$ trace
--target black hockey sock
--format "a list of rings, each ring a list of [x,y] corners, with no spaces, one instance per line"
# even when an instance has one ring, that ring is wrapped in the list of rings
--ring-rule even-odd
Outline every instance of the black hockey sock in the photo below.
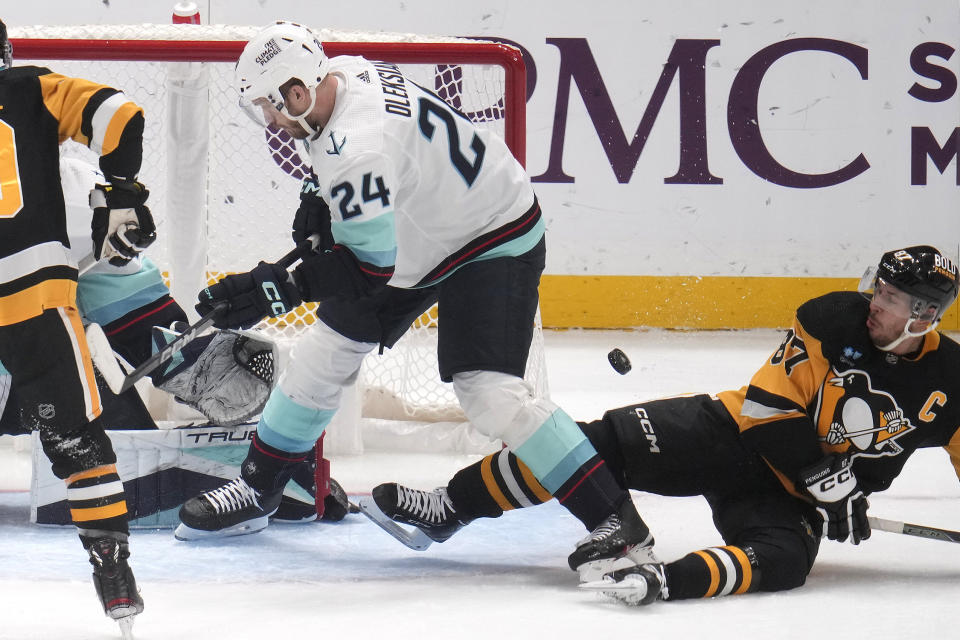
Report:
[[[246,482],[255,489],[262,492],[271,492],[283,488],[300,465],[305,462],[313,449],[303,452],[287,452],[267,445],[255,434],[251,442],[247,456],[241,467],[241,475]]]
[[[585,525],[588,531],[592,531],[611,514],[617,511],[623,502],[630,499],[628,491],[619,485],[607,465],[598,455],[594,455],[575,472],[554,494],[558,501]]]
[[[115,464],[105,464],[73,474],[66,479],[68,504],[72,521],[77,528],[83,547],[88,548],[97,538],[110,537],[125,542],[129,531],[127,521],[128,514],[124,489],[116,468]]]
[[[757,590],[762,579],[756,556],[751,547],[724,546],[701,550],[690,553],[674,562],[665,565],[665,571],[670,600],[714,597],[720,594],[736,595]]]
[[[540,504],[551,499],[551,494],[543,488],[523,462],[505,448],[457,472],[447,486],[447,492],[457,511],[458,517],[463,523],[481,517],[496,518],[505,511]]]

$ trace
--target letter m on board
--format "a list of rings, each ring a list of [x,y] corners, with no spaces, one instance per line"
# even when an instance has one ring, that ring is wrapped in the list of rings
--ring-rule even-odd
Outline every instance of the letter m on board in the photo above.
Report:
[[[546,42],[558,48],[561,56],[558,85],[548,167],[543,174],[533,177],[533,182],[572,183],[575,179],[563,172],[562,163],[570,93],[573,81],[576,85],[616,178],[619,183],[629,182],[654,123],[675,77],[679,76],[680,106],[680,161],[676,174],[663,180],[668,184],[722,184],[722,179],[711,175],[708,166],[706,133],[705,78],[706,57],[709,50],[720,44],[720,40],[676,40],[632,140],[628,140],[587,41],[583,38],[548,38]]]

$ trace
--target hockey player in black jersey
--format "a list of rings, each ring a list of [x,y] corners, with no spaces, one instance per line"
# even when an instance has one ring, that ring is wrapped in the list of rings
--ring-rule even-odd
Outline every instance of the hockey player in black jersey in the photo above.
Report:
[[[834,292],[802,304],[783,341],[746,387],[717,394],[676,397],[610,410],[599,420],[579,425],[625,487],[668,496],[705,496],[726,546],[694,551],[672,562],[656,562],[624,568],[583,585],[631,604],[790,589],[802,585],[816,559],[821,537],[858,544],[870,537],[867,495],[888,488],[916,448],[945,447],[959,476],[960,470],[960,345],[935,330],[944,313],[958,297],[958,267],[932,246],[916,246],[883,254],[878,266],[867,271],[857,292]],[[381,511],[394,520],[380,525],[403,540],[395,522],[412,525],[432,540],[443,541],[472,519],[499,516],[506,510],[543,503],[551,497],[507,448],[457,472],[445,488],[426,493],[391,483],[375,487],[371,496]]]
[[[0,25],[0,188],[0,361],[15,385],[22,418],[40,433],[41,442],[55,474],[66,481],[71,516],[93,568],[94,585],[106,615],[128,624],[144,607],[129,564],[127,511],[124,487],[116,471],[116,456],[99,420],[101,406],[84,332],[76,306],[77,265],[70,255],[58,165],[60,141],[71,138],[97,152],[106,181],[93,192],[92,238],[95,257],[118,265],[131,260],[153,241],[156,230],[146,202],[149,191],[136,179],[142,159],[143,110],[115,89],[32,66],[14,67],[4,24]]]

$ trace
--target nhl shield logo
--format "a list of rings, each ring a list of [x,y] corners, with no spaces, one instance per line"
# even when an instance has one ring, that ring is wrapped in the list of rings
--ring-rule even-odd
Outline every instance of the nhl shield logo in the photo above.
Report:
[[[56,414],[54,404],[43,403],[38,405],[38,414],[41,419],[45,420],[49,420],[55,417]]]

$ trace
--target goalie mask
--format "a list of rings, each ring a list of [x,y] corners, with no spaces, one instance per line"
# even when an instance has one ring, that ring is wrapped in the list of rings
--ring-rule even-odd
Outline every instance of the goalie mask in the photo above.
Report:
[[[7,35],[7,30],[5,25],[0,19],[0,70],[4,70],[10,68],[12,65],[12,46],[9,41]]]
[[[932,246],[921,245],[885,253],[877,266],[868,269],[861,280],[858,290],[873,303],[885,311],[907,320],[901,335],[888,345],[877,347],[885,351],[891,350],[908,338],[921,336],[935,329],[946,311],[958,297],[958,271],[956,265]]]
[[[245,47],[236,65],[235,83],[240,95],[240,106],[255,122],[265,127],[276,126],[280,123],[292,120],[298,123],[312,136],[317,131],[305,121],[305,115],[313,110],[316,100],[316,88],[328,73],[330,64],[321,43],[309,29],[296,23],[279,21],[260,31]],[[303,114],[292,116],[285,108],[281,87],[293,79],[301,81],[311,97],[310,105]]]

